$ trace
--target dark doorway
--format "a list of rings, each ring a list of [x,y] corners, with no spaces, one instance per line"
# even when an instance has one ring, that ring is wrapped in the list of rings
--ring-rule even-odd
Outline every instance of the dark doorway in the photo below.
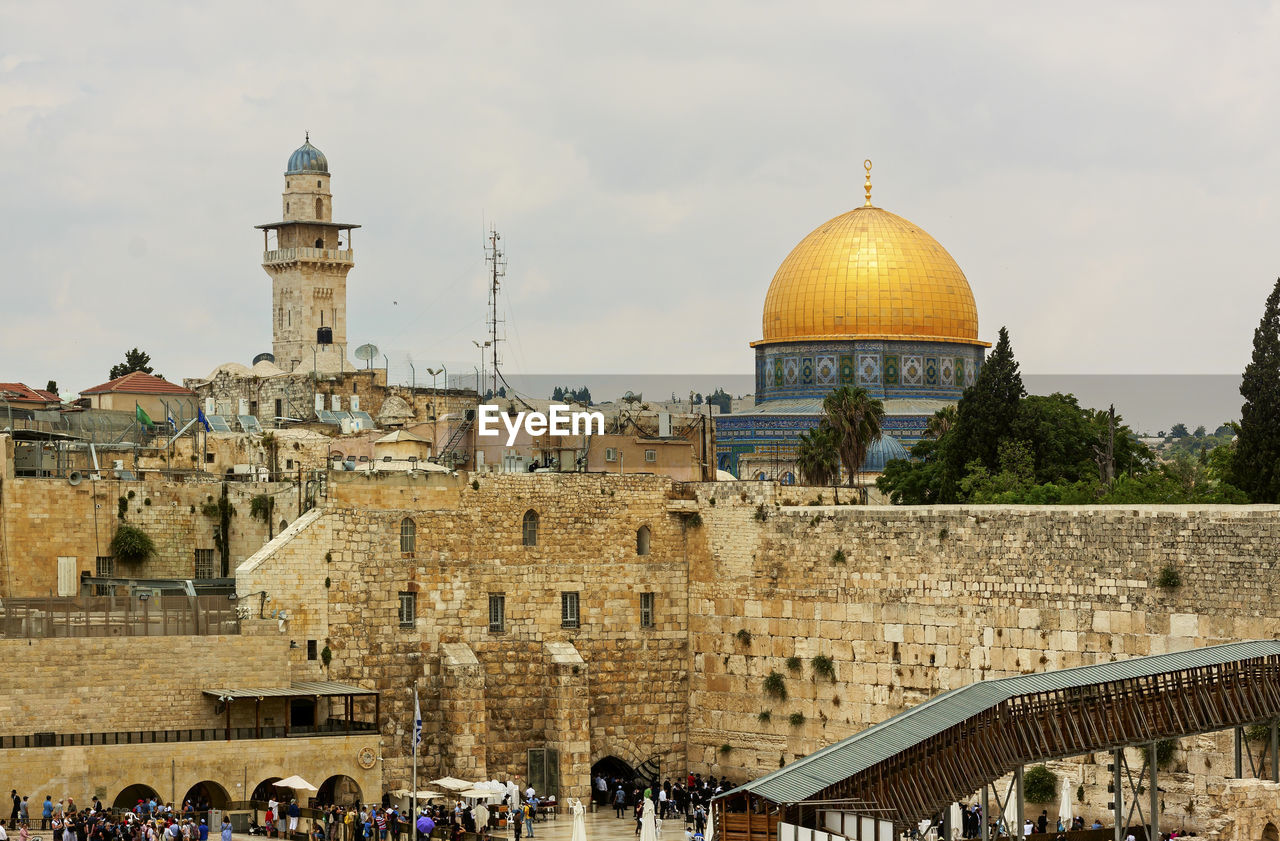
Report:
[[[204,812],[213,809],[226,809],[230,801],[227,791],[218,783],[211,781],[203,781],[196,784],[189,789],[183,799],[183,805],[189,802],[197,812]]]
[[[290,703],[290,726],[300,730],[304,728],[313,728],[316,723],[316,703],[314,699],[308,698],[292,699]]]
[[[153,799],[160,803],[159,794],[151,787],[143,784],[132,784],[121,791],[115,798],[111,808],[127,810],[133,809],[139,801],[148,803]]]
[[[344,775],[334,775],[324,781],[317,792],[316,799],[318,805],[328,805],[332,804],[349,806],[359,804],[362,800],[362,793],[358,784],[351,778]]]
[[[613,802],[614,795],[619,786],[623,787],[629,796],[631,787],[635,778],[634,769],[626,762],[614,756],[605,756],[592,765],[592,787],[593,797],[602,805],[607,805]],[[597,779],[601,776],[605,777],[607,792],[603,797],[598,789]]]
[[[269,777],[258,784],[253,791],[250,800],[264,804],[275,798],[278,800],[283,793],[288,793],[289,790],[276,788],[273,784],[283,778],[277,777]]]

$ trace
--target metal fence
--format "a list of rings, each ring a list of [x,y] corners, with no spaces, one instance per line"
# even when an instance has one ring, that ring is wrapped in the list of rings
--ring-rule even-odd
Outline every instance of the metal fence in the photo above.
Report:
[[[196,728],[172,730],[59,733],[50,732],[0,736],[0,749],[145,744],[180,743],[186,742],[354,735],[375,732],[377,726],[371,722],[332,719],[313,726],[269,727]]]
[[[147,598],[107,596],[78,597],[7,598],[0,602],[0,637],[13,639],[34,638],[173,636],[239,634],[240,620],[234,604],[224,595],[158,595]]]

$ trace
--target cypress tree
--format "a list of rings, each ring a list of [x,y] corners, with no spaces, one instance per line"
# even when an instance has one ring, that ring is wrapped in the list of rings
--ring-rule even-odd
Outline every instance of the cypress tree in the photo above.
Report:
[[[993,474],[1000,471],[999,450],[1001,442],[1009,438],[1018,415],[1019,402],[1025,393],[1017,362],[1014,357],[1007,329],[1002,326],[995,348],[983,363],[974,385],[966,391],[958,405],[955,424],[947,438],[946,452],[948,489],[944,489],[944,497],[954,497],[954,489],[965,474],[966,465],[974,461],[980,462]]]
[[[1234,484],[1246,493],[1253,503],[1275,503],[1280,500],[1280,278],[1267,298],[1263,316],[1255,332],[1252,360],[1245,369],[1240,390],[1244,400],[1234,462]]]

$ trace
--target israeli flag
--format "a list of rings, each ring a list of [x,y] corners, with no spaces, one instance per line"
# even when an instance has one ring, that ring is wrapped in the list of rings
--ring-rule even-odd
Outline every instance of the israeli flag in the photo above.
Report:
[[[420,746],[422,737],[422,718],[418,696],[415,688],[415,705],[414,714],[413,743],[414,747]]]

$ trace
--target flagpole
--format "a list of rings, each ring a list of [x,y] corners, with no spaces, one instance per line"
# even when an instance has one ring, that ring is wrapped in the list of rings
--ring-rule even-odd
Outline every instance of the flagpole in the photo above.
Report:
[[[414,686],[414,718],[412,760],[413,765],[412,774],[412,781],[410,827],[411,838],[418,839],[417,821],[417,795],[418,791],[417,780],[418,743],[420,739],[421,718],[418,695]]]

